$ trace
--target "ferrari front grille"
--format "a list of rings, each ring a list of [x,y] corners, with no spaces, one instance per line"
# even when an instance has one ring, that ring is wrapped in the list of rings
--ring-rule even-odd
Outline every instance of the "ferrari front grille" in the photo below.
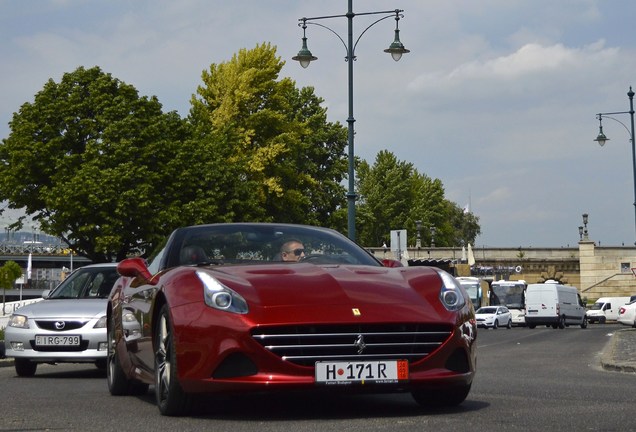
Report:
[[[316,361],[345,361],[387,359],[406,359],[413,362],[423,359],[446,341],[452,335],[452,327],[432,324],[379,324],[377,325],[316,325],[259,327],[252,330],[252,337],[266,349],[287,361],[304,366],[313,366]]]

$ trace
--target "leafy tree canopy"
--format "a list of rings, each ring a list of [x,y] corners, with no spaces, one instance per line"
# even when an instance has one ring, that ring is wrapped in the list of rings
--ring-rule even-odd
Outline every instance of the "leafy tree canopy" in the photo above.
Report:
[[[343,204],[345,195],[341,182],[346,175],[346,128],[326,121],[326,110],[320,104],[324,101],[315,95],[312,88],[297,89],[294,82],[288,78],[277,79],[284,63],[276,54],[276,49],[268,44],[261,44],[250,50],[242,49],[229,62],[211,65],[202,75],[202,84],[193,98],[190,119],[202,142],[199,163],[202,167],[211,164],[218,155],[222,155],[223,166],[216,170],[224,172],[223,176],[212,174],[225,192],[223,202],[211,218],[224,220],[288,222],[331,225],[336,211]],[[204,191],[212,178],[202,178],[201,186]]]
[[[15,282],[22,274],[22,269],[16,262],[9,260],[3,264],[0,268],[0,288],[6,289],[10,289],[14,287]]]
[[[88,69],[81,67],[71,73],[64,74],[59,84],[50,79],[35,96],[34,102],[23,104],[10,123],[11,133],[0,145],[0,196],[8,200],[11,208],[21,208],[38,223],[44,232],[62,238],[72,249],[96,262],[124,259],[127,254],[151,247],[175,218],[174,214],[175,192],[179,189],[174,180],[180,164],[179,145],[187,136],[187,124],[175,113],[163,113],[156,98],[140,97],[135,89],[95,67]],[[166,190],[156,186],[166,184]]]
[[[407,229],[409,237],[408,244],[413,246],[416,242],[418,220],[421,224],[421,244],[431,244],[433,234],[437,246],[449,246],[460,245],[461,241],[472,242],[479,233],[478,219],[470,213],[465,213],[455,204],[445,199],[442,182],[419,173],[410,162],[399,161],[393,153],[385,150],[378,153],[373,167],[365,161],[358,162],[358,189],[360,194],[359,209],[360,220],[359,237],[362,245],[377,246],[388,243],[390,230]],[[434,227],[434,234],[430,227]]]

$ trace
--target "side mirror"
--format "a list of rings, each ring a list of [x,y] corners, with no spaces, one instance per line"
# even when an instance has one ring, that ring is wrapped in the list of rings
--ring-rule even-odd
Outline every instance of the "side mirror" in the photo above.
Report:
[[[152,275],[149,270],[144,259],[139,257],[129,258],[122,261],[117,265],[117,270],[120,275],[127,277],[136,278],[140,278],[149,283],[154,284],[151,280],[152,279]]]
[[[43,290],[42,294],[42,298],[44,299],[48,298],[51,290],[49,289],[45,289],[47,290]]]
[[[399,267],[404,267],[402,263],[400,261],[392,259],[382,259],[382,264],[386,267],[392,267],[390,268]]]

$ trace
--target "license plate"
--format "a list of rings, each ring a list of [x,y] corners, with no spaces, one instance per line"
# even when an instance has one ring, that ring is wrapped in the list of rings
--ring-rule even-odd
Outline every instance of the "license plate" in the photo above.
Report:
[[[79,346],[82,338],[78,335],[36,335],[35,340],[36,345],[41,346]]]
[[[317,362],[315,365],[315,374],[316,382],[320,384],[363,384],[367,382],[380,383],[395,383],[408,380],[409,374],[407,360],[393,360],[391,361],[366,361],[344,362]]]

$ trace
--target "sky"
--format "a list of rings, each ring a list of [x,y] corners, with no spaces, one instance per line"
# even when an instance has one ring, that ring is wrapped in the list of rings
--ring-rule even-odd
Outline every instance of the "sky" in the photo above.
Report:
[[[636,82],[636,1],[627,0],[353,0],[355,48],[354,81],[355,155],[373,164],[379,151],[388,150],[426,176],[442,180],[447,198],[477,215],[481,228],[475,247],[577,247],[583,212],[589,214],[588,237],[603,246],[634,245],[636,238],[635,187],[628,91]],[[9,120],[24,103],[31,102],[49,79],[59,82],[64,73],[95,66],[136,88],[142,96],[157,96],[165,111],[176,111],[185,118],[204,69],[230,60],[236,52],[269,42],[286,63],[280,76],[293,79],[298,87],[311,86],[324,101],[329,121],[345,124],[348,116],[348,66],[345,60],[347,36],[346,0],[108,0],[0,0],[0,139],[10,135]],[[404,17],[399,21],[400,39],[409,52],[397,63],[383,51],[394,39],[395,20],[391,18],[372,24],[385,15],[367,13],[402,9]],[[302,46],[299,18],[333,16],[307,28],[308,47],[318,60],[305,69],[291,59]],[[594,141],[598,133],[597,113],[620,113],[602,121],[604,133],[610,139],[603,148]],[[0,225],[6,226],[16,214],[8,211],[0,218]]]

